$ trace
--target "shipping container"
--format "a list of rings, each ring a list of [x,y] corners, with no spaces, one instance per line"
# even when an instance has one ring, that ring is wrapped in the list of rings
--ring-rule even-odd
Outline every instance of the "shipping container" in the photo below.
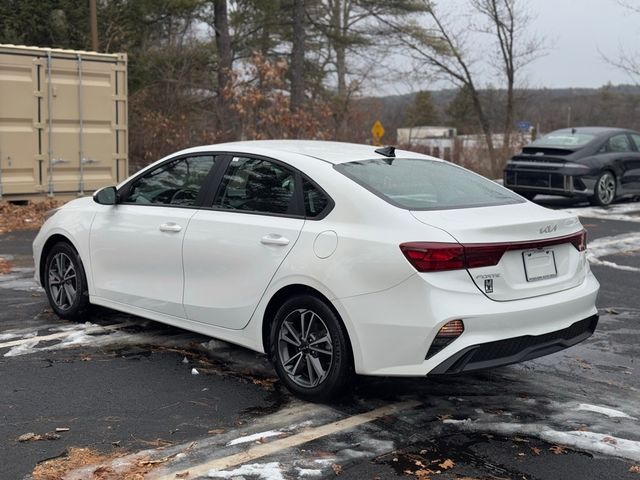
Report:
[[[127,95],[127,54],[113,54],[7,45],[0,45],[0,200],[34,200],[52,197],[64,200],[88,194],[103,186],[116,184],[128,176]]]

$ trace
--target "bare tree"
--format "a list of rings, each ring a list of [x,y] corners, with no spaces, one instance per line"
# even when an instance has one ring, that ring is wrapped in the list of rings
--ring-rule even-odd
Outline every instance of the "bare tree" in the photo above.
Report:
[[[304,80],[305,76],[304,70],[305,54],[305,20],[306,16],[304,0],[293,0],[293,29],[292,46],[290,67],[291,85],[291,92],[290,107],[292,112],[300,108],[304,102],[305,92],[305,84]]]
[[[503,149],[508,150],[511,144],[511,136],[514,125],[514,111],[515,103],[514,99],[517,74],[523,67],[539,57],[542,51],[542,41],[539,37],[527,36],[526,29],[533,17],[520,0],[472,0],[473,7],[489,21],[485,31],[493,36],[499,50],[497,66],[504,78],[506,90],[506,95],[503,131]]]
[[[218,129],[221,131],[228,131],[228,126],[226,129],[223,122],[228,121],[229,110],[226,99],[226,91],[230,84],[230,77],[232,69],[232,56],[227,7],[227,0],[213,0],[214,12],[214,20],[215,40],[217,52],[217,85]]]

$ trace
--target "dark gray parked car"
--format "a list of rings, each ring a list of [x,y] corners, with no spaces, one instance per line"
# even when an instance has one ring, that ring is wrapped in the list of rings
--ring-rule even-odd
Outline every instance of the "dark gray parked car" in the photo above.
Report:
[[[623,129],[603,127],[577,127],[553,131],[541,137],[523,148],[522,153],[514,156],[507,164],[504,170],[504,186],[529,199],[533,199],[536,194],[545,194],[588,198],[593,205],[608,205],[619,197],[640,195],[640,133]]]

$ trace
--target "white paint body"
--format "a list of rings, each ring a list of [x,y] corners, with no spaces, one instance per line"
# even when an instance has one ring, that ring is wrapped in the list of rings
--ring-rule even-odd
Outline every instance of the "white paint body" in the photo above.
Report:
[[[425,376],[442,361],[468,346],[524,335],[538,335],[563,329],[596,313],[595,300],[600,286],[588,267],[585,254],[569,244],[555,246],[558,271],[556,278],[529,283],[524,278],[521,251],[508,251],[497,266],[419,274],[405,258],[398,245],[410,241],[478,243],[532,241],[572,234],[583,229],[575,216],[526,202],[505,206],[413,212],[393,206],[332,168],[336,163],[376,158],[373,147],[328,142],[260,141],[198,147],[177,153],[228,152],[263,155],[291,165],[319,184],[336,203],[332,211],[320,221],[226,211],[137,205],[99,205],[90,197],[69,202],[45,223],[34,242],[35,271],[39,273],[43,247],[52,235],[62,235],[72,243],[84,263],[91,302],[263,351],[262,327],[268,302],[278,291],[292,284],[313,288],[332,303],[348,331],[357,374]],[[439,328],[451,319],[464,319],[465,333],[427,361],[424,357]],[[492,294],[483,293],[477,275],[500,274]],[[414,153],[397,151],[397,157],[435,159]],[[289,240],[283,245],[262,242],[265,237]],[[160,231],[160,225],[179,225],[179,231]],[[558,225],[553,232],[539,233],[548,224]]]

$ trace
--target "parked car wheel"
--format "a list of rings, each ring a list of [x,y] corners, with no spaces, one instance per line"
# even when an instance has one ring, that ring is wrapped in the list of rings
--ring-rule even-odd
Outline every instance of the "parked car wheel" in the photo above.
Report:
[[[85,313],[89,305],[86,276],[80,259],[76,251],[66,242],[58,242],[48,253],[45,265],[45,290],[51,306],[55,313],[61,317],[67,319],[77,320]]]
[[[271,340],[271,357],[278,375],[287,388],[303,399],[317,401],[325,400],[338,396],[343,390],[352,375],[353,370],[349,344],[343,326],[333,311],[319,298],[309,295],[300,295],[292,298],[284,303],[277,312],[272,325]]]
[[[616,177],[612,172],[606,171],[601,174],[598,178],[595,185],[594,194],[590,199],[590,201],[593,205],[606,206],[611,204],[615,198],[616,194]]]

